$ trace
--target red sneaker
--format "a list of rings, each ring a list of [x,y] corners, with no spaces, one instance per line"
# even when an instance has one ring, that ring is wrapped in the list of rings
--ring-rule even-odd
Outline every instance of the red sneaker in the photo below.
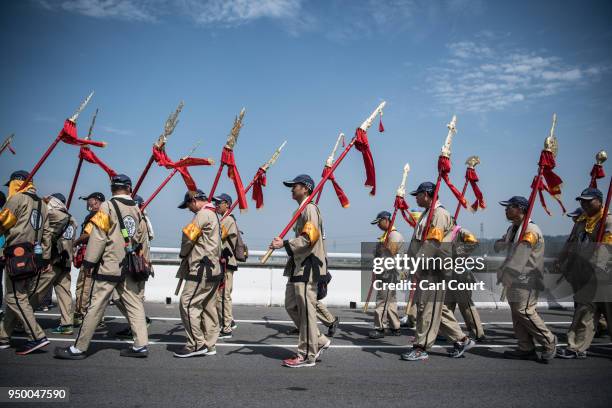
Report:
[[[283,360],[283,361],[282,365],[286,367],[295,368],[308,367],[315,366],[315,362],[308,362],[308,361],[304,359],[304,357],[300,355],[297,355],[293,357],[288,359]]]

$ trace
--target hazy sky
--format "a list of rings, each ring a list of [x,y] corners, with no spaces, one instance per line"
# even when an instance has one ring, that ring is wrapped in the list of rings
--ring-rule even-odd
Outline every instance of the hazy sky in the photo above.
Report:
[[[183,155],[199,140],[203,141],[195,155],[218,160],[234,117],[244,105],[248,111],[235,153],[245,186],[282,140],[289,141],[277,164],[269,170],[264,209],[240,214],[239,222],[252,249],[262,249],[286,224],[295,206],[281,181],[305,172],[317,179],[340,130],[349,137],[381,100],[389,102],[383,120],[387,132],[379,134],[373,126],[369,135],[377,171],[378,194],[369,198],[360,153],[351,152],[336,174],[352,203],[349,209],[341,209],[330,186],[321,201],[330,251],[358,250],[360,241],[375,238],[379,233],[369,222],[379,210],[391,208],[404,163],[411,163],[408,190],[425,180],[436,180],[436,161],[452,114],[458,115],[451,179],[461,189],[467,156],[480,155],[480,185],[490,207],[474,215],[463,211],[459,222],[478,233],[483,222],[485,237],[500,236],[508,226],[498,201],[514,195],[528,195],[542,144],[550,128],[553,111],[558,114],[559,151],[557,173],[565,180],[564,199],[569,211],[575,207],[574,196],[587,185],[594,156],[599,149],[611,150],[609,121],[612,114],[612,4],[608,1],[427,1],[175,0],[98,0],[48,1],[5,1],[0,4],[1,81],[0,138],[15,131],[16,157],[5,152],[0,159],[0,176],[4,181],[14,169],[30,170],[89,90],[97,92],[78,122],[80,136],[85,136],[95,107],[101,109],[93,136],[110,144],[96,152],[116,170],[137,178],[167,117],[181,99],[186,102],[180,122],[166,149],[173,159]],[[186,189],[177,176],[149,207],[157,232],[156,246],[178,246],[181,228],[191,215],[176,208]],[[68,192],[77,162],[78,147],[61,145],[34,180],[42,193]],[[566,234],[571,224],[551,198],[547,198],[554,217],[547,217],[538,203],[533,217],[547,235]],[[98,190],[108,194],[108,179],[98,168],[85,164],[77,190],[79,196]],[[140,192],[146,198],[169,171],[155,166]],[[208,192],[217,167],[192,169],[199,186]],[[226,176],[217,191],[236,195]],[[442,201],[453,211],[454,198],[443,188]],[[82,201],[72,208],[79,220],[86,214]],[[409,237],[409,227],[400,221],[400,230]]]

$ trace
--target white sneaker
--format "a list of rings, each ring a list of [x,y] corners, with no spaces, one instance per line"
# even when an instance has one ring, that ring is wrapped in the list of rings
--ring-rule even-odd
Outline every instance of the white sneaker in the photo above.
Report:
[[[331,339],[328,339],[328,340],[325,345],[320,348],[319,349],[316,354],[315,356],[315,360],[321,359],[320,358],[321,354],[322,356],[323,351],[325,351],[330,348],[331,344]]]

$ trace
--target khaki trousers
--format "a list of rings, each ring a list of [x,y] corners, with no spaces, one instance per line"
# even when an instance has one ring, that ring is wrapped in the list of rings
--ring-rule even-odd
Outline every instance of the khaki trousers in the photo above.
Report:
[[[420,347],[427,351],[434,345],[438,332],[452,342],[457,342],[464,338],[465,336],[453,314],[444,304],[445,294],[445,290],[439,289],[432,289],[424,290],[418,289],[415,295],[417,304],[417,313],[415,345]],[[442,282],[442,278],[436,273],[424,275],[420,280],[426,280],[430,283],[438,283]]]
[[[319,300],[317,300],[316,305],[316,316],[319,321],[325,326],[330,327],[334,322],[336,318],[327,308],[326,305]]]
[[[595,303],[576,303],[575,309],[572,322],[567,334],[568,349],[578,352],[586,351],[590,346],[594,337],[596,323],[594,318],[597,307]]]
[[[399,329],[400,327],[400,323],[397,306],[396,290],[378,290],[376,294],[376,304],[374,325],[376,330],[383,330],[384,328]]]
[[[313,283],[312,279],[308,282],[288,282],[286,286],[285,301],[285,308],[299,331],[298,350],[298,354],[303,356],[308,362],[315,362],[318,351],[321,348],[328,342],[328,338],[319,332],[317,321],[316,305],[317,301],[317,285]]]
[[[40,278],[31,291],[30,300],[31,305],[35,309],[40,305],[51,286],[55,289],[58,305],[60,310],[61,318],[60,325],[73,325],[72,304],[72,298],[70,289],[71,283],[70,271],[65,271],[61,266],[53,265],[50,271],[40,274]]]
[[[86,312],[89,305],[89,298],[88,294],[90,293],[93,283],[93,279],[91,274],[91,270],[87,271],[83,268],[81,268],[77,279],[76,290],[75,313],[83,316]]]
[[[465,290],[456,290],[452,291],[447,291],[445,298],[445,304],[450,311],[454,313],[457,306],[464,320],[467,329],[473,338],[477,339],[485,336],[479,313],[472,299],[471,291]]]
[[[220,329],[226,332],[231,332],[231,324],[233,320],[232,295],[233,285],[233,279],[234,271],[226,270],[224,277],[224,288],[216,292],[216,301],[219,317]]]
[[[204,279],[199,282],[191,280],[185,280],[180,299],[180,313],[183,324],[185,328],[187,339],[186,347],[193,351],[198,349],[204,346],[210,348],[216,345],[219,333],[219,319],[217,307],[216,293],[220,282],[206,282]]]
[[[542,319],[537,312],[536,307],[538,296],[537,290],[526,288],[511,286],[507,291],[508,302],[511,310],[512,319],[515,336],[518,341],[518,346],[521,351],[531,351],[535,349],[534,341],[542,345],[548,351],[552,351],[555,346],[555,337],[547,327]]]
[[[9,341],[12,333],[17,321],[21,322],[29,338],[35,340],[39,340],[45,337],[45,333],[35,319],[34,311],[30,301],[30,292],[33,284],[38,280],[38,276],[25,280],[15,281],[11,280],[6,270],[4,276],[4,287],[6,291],[6,295],[4,298],[6,305],[6,311],[3,319],[0,325],[0,341]]]
[[[107,306],[115,288],[119,295],[121,302],[125,307],[125,313],[134,337],[134,347],[142,347],[148,345],[148,336],[145,318],[144,299],[144,281],[136,281],[129,275],[121,282],[111,282],[94,280],[89,294],[84,293],[84,296],[89,296],[89,306],[83,318],[83,322],[79,330],[74,346],[84,353],[88,349],[92,338],[99,323],[102,319]]]

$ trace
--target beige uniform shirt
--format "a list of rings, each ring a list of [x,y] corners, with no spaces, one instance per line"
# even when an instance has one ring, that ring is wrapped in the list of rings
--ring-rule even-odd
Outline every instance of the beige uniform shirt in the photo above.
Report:
[[[446,246],[438,245],[443,242],[450,242],[450,232],[452,231],[453,223],[450,213],[438,203],[434,206],[434,210],[429,231],[425,238],[423,235],[428,215],[430,209],[425,210],[419,219],[409,246],[409,254],[412,256],[421,256],[421,254],[426,257],[443,256],[450,256],[450,245]]]
[[[502,282],[511,282],[512,285],[519,285],[526,286],[542,290],[543,288],[544,255],[545,245],[543,235],[539,227],[534,223],[529,221],[524,237],[520,243],[519,239],[521,224],[517,226],[511,225],[502,239],[506,248],[506,258],[499,270],[499,277]]]
[[[49,209],[48,214],[50,227],[52,235],[52,256],[51,263],[69,269],[73,256],[73,243],[76,237],[77,222],[65,209]]]
[[[284,276],[288,276],[292,281],[304,281],[309,273],[318,271],[321,276],[327,274],[327,255],[324,240],[324,234],[323,221],[319,209],[316,204],[310,202],[299,216],[294,228],[295,238],[284,241],[284,247],[289,257],[284,272]]]
[[[37,240],[40,241],[43,251],[43,260],[49,261],[51,256],[51,231],[49,225],[49,221],[46,205],[36,194],[33,189],[26,192],[16,193],[10,196],[0,214],[0,233],[5,235],[6,240],[5,247],[9,247],[17,244],[30,243],[34,244]],[[38,203],[41,203],[40,215],[38,212]]]
[[[237,261],[234,255],[234,251],[236,246],[237,240],[237,234],[240,233],[238,229],[237,224],[233,216],[231,214],[221,221],[222,250],[223,255],[227,260],[227,268],[230,270],[237,270]]]
[[[221,256],[221,232],[219,219],[212,204],[208,203],[199,211],[195,215],[191,223],[186,226],[182,229],[182,239],[180,253],[181,263],[177,272],[177,277],[190,280],[195,280],[199,281],[203,278],[206,280],[215,280],[221,278],[221,269],[219,261]]]
[[[119,281],[123,280],[121,264],[126,255],[125,246],[125,241],[121,232],[118,215],[109,199],[101,204],[100,210],[89,220],[94,226],[90,234],[85,255],[84,266],[89,267],[99,266],[97,273],[97,280]],[[142,247],[144,257],[150,262],[148,234],[145,220],[135,202],[127,195],[116,195],[111,199],[116,201],[122,216],[132,248]]]

